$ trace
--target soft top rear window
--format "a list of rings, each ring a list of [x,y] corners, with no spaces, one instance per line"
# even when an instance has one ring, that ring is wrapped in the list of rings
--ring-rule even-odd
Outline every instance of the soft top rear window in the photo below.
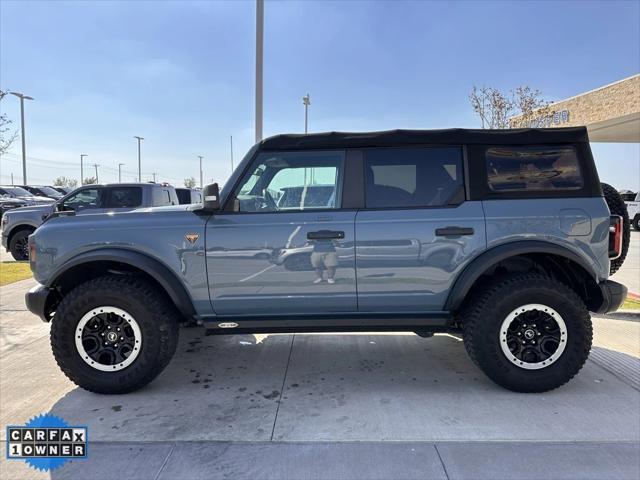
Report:
[[[577,190],[582,188],[584,184],[576,150],[573,146],[497,146],[487,148],[485,152],[487,171],[487,179],[490,190],[497,192],[539,191]]]

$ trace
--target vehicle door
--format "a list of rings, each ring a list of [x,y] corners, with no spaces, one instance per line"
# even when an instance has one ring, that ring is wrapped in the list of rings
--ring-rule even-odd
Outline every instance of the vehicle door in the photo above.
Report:
[[[364,150],[365,208],[358,212],[356,220],[356,257],[359,311],[392,312],[421,312],[442,310],[453,281],[466,262],[486,247],[483,209],[480,202],[466,201],[462,147],[413,147],[409,148],[379,148]]]
[[[206,232],[206,255],[211,301],[217,315],[280,315],[355,312],[357,308],[355,276],[354,226],[355,210],[341,209],[345,170],[345,152],[340,150],[263,152],[256,156],[225,203],[224,210],[208,220]],[[284,193],[293,189],[301,192],[298,201],[278,205]],[[320,200],[313,193],[320,184],[332,193]]]

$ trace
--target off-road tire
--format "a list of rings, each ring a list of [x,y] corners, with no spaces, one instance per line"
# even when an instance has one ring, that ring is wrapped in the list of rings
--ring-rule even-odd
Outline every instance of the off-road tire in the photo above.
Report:
[[[637,214],[634,218],[632,222],[633,227],[636,231],[640,231],[640,214]]]
[[[615,188],[605,183],[601,183],[605,200],[612,215],[620,215],[623,220],[623,227],[622,250],[621,255],[616,259],[611,260],[610,265],[610,274],[614,274],[623,264],[628,251],[630,240],[630,223],[626,205],[622,197]]]
[[[124,275],[108,275],[85,282],[66,294],[57,308],[52,321],[50,340],[54,356],[60,368],[69,379],[82,388],[92,392],[106,394],[119,394],[134,391],[146,385],[159,375],[168,364],[176,350],[179,332],[179,316],[172,304],[168,302],[155,286],[144,280],[134,276]],[[75,344],[76,328],[81,318],[93,309],[101,306],[112,306],[126,311],[135,319],[142,333],[142,342],[139,354],[131,364],[122,370],[113,372],[96,370],[83,360]]]
[[[28,246],[28,238],[31,233],[33,233],[33,230],[23,228],[12,235],[9,244],[9,250],[13,258],[17,261],[24,261],[29,259]]]
[[[463,338],[465,347],[473,362],[494,382],[510,390],[521,392],[544,392],[558,387],[564,384],[577,374],[584,364],[590,352],[592,341],[592,325],[589,313],[581,298],[568,286],[547,276],[538,274],[518,274],[499,277],[474,293],[464,304],[460,316],[463,327]],[[542,304],[551,307],[562,316],[567,328],[567,343],[564,350],[554,363],[541,369],[531,370],[524,369],[509,361],[502,350],[500,340],[500,331],[502,323],[512,311],[525,304]]]

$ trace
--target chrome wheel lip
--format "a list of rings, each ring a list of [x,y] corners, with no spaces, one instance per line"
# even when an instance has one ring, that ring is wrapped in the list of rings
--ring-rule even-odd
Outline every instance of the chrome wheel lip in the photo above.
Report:
[[[97,370],[107,372],[117,372],[123,370],[133,363],[140,353],[142,345],[142,336],[140,328],[138,324],[130,314],[124,310],[117,307],[109,306],[100,306],[92,309],[83,316],[78,323],[74,332],[76,349],[83,361],[91,367]],[[119,316],[125,320],[133,330],[136,342],[131,353],[124,362],[114,365],[105,365],[94,360],[86,351],[83,344],[83,332],[84,328],[88,322],[98,315],[106,313],[111,313]]]
[[[548,367],[554,363],[560,358],[566,347],[568,334],[566,325],[561,315],[554,309],[546,305],[540,304],[527,304],[514,309],[504,320],[501,325],[499,334],[501,350],[507,359],[513,364],[520,368],[528,370],[538,370]],[[507,336],[508,329],[513,320],[519,315],[534,310],[540,311],[550,315],[557,322],[560,332],[560,341],[556,350],[550,357],[542,361],[533,363],[524,361],[515,357],[508,347]]]

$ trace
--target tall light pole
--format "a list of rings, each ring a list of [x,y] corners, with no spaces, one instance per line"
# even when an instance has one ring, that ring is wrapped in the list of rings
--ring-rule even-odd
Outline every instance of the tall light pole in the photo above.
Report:
[[[84,185],[84,181],[83,166],[83,158],[89,156],[86,154],[81,154],[80,157],[80,161],[81,177],[81,181],[80,179],[81,186]]]
[[[157,173],[155,172],[152,173],[153,179],[153,183],[156,183],[156,177]]]
[[[145,139],[144,138],[139,136],[132,137],[137,139],[138,151],[138,181],[142,183],[141,168],[141,141]]]
[[[21,121],[21,139],[22,149],[23,171],[23,184],[27,186],[26,159],[25,123],[24,116],[24,100],[33,100],[33,98],[24,94],[16,92],[9,92],[20,99]]]
[[[231,134],[230,139],[230,148],[231,166],[231,173],[233,173],[234,169],[233,150],[233,137]]]
[[[93,165],[95,169],[96,180],[96,184],[100,183],[99,182],[98,170],[99,164],[93,164]]]
[[[305,129],[304,131],[306,135],[308,132],[308,108],[311,103],[310,102],[310,96],[307,92],[307,95],[302,98],[305,109]]]
[[[255,108],[255,142],[257,143],[262,140],[263,106],[263,47],[264,25],[264,0],[256,0],[256,63]]]
[[[199,164],[200,182],[200,187],[202,190],[203,186],[203,177],[202,162],[203,156],[198,156],[199,160]]]
[[[118,166],[118,182],[121,183],[121,167],[126,164],[122,163],[119,163]]]

